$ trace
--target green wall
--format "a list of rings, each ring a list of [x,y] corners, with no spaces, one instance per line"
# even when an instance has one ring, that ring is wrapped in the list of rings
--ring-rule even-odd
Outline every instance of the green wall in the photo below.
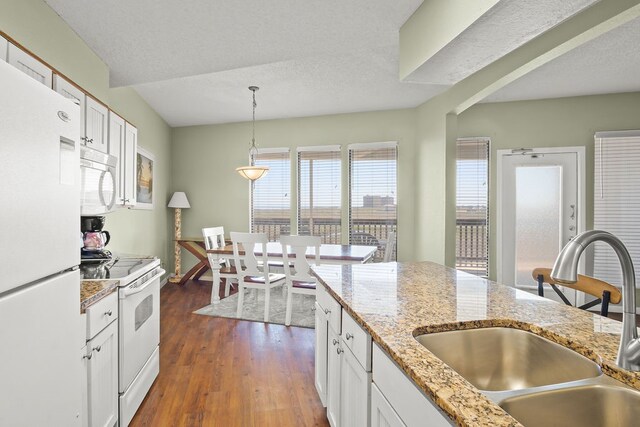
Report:
[[[491,218],[490,235],[491,278],[496,279],[496,260],[497,164],[496,150],[503,149],[541,147],[586,146],[586,229],[593,228],[593,201],[594,133],[600,131],[640,129],[640,93],[627,93],[527,101],[477,104],[458,116],[458,136],[463,137],[485,136],[491,138],[490,205]],[[448,234],[447,238],[452,241],[456,236]]]
[[[139,145],[155,154],[157,164],[155,180],[156,206],[154,210],[119,210],[108,215],[106,228],[113,234],[109,249],[123,253],[156,255],[171,266],[173,262],[170,249],[171,212],[166,208],[171,184],[170,163],[171,129],[153,109],[134,91],[127,88],[109,89],[109,69],[99,58],[46,3],[40,0],[1,0],[0,5],[0,29],[21,44],[113,109],[138,128]]]
[[[192,208],[183,210],[183,236],[200,236],[201,227],[223,225],[227,234],[231,231],[249,231],[249,183],[235,172],[235,167],[248,163],[248,151],[251,134],[251,122],[175,128],[173,132],[172,160],[173,190],[186,192]],[[414,236],[414,146],[416,130],[415,109],[378,112],[334,115],[304,118],[262,121],[256,122],[256,138],[259,148],[274,147],[289,147],[295,164],[295,146],[342,145],[343,165],[346,165],[346,145],[354,143],[389,141],[397,141],[399,145],[398,193],[398,251],[400,259],[413,259],[412,251]],[[343,166],[343,208],[347,205],[347,170]],[[292,182],[292,205],[296,205],[296,190]],[[192,256],[184,257],[185,266],[193,262]],[[292,224],[296,222],[292,211]]]

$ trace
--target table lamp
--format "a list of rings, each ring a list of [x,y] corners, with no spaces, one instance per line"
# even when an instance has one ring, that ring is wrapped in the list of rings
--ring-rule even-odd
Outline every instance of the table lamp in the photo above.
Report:
[[[181,250],[178,241],[181,237],[181,209],[186,208],[190,208],[190,205],[186,195],[184,192],[174,192],[168,204],[168,208],[175,208],[175,214],[174,228],[175,234],[174,249],[175,261],[175,275],[167,280],[172,283],[179,283],[181,279]]]

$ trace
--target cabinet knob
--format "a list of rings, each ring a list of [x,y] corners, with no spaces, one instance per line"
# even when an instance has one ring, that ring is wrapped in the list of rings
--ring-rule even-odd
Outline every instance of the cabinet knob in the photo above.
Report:
[[[343,351],[339,346],[337,349],[337,354],[340,355]]]
[[[333,339],[332,344],[333,342],[333,346],[334,345],[338,344],[339,341],[337,339]]]
[[[325,314],[327,314],[331,313],[331,310],[327,309],[324,310]]]
[[[316,307],[314,305],[311,309],[312,312],[315,312],[316,311]]]
[[[84,137],[79,138],[81,139],[81,140],[86,142],[87,141],[87,137],[86,136]]]
[[[351,340],[349,339],[353,338],[355,337],[351,334],[347,332],[345,336],[346,340]]]
[[[94,350],[98,352],[102,351],[101,350],[101,345],[100,345],[96,347],[94,347],[92,351]]]
[[[106,316],[112,316],[112,310],[110,310],[104,313]]]
[[[92,354],[87,354],[89,355],[85,355],[84,354],[83,359],[88,359],[88,360],[92,358]]]
[[[85,140],[89,143],[93,143],[94,139],[92,137],[91,139],[87,139]]]

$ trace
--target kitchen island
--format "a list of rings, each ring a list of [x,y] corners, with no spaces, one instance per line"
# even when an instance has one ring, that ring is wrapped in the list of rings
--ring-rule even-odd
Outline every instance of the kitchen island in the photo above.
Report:
[[[505,327],[526,330],[569,348],[597,363],[605,374],[640,390],[640,373],[627,371],[617,367],[615,362],[618,348],[620,323],[597,315],[530,294],[430,262],[413,263],[389,263],[341,266],[324,265],[312,268],[321,286],[371,337],[374,343],[378,345],[431,401],[459,426],[507,426],[520,425],[516,420],[419,343],[414,337],[420,334],[485,327]],[[375,383],[375,361],[374,357],[373,377]]]

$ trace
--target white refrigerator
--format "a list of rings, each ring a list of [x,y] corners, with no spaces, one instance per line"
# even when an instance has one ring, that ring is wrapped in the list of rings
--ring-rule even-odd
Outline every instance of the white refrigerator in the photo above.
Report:
[[[80,111],[77,105],[0,60],[0,335],[0,426],[80,426],[81,397],[80,392],[81,354],[80,277],[77,267],[80,263],[79,156]]]

